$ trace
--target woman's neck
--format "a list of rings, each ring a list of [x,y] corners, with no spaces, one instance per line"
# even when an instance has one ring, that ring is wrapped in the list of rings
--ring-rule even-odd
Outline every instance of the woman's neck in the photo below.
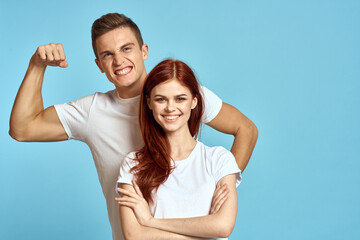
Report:
[[[186,159],[190,154],[196,145],[196,140],[192,137],[188,128],[183,130],[185,131],[177,131],[172,133],[168,133],[167,136],[169,141],[171,152],[171,158],[175,161]]]

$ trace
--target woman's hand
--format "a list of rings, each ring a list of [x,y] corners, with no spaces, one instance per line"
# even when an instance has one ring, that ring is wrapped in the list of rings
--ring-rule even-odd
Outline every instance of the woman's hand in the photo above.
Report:
[[[119,205],[128,207],[132,209],[139,223],[144,226],[149,226],[150,222],[153,218],[150,212],[150,210],[149,206],[147,202],[144,198],[140,189],[136,183],[134,179],[133,181],[132,181],[135,192],[130,191],[120,188],[116,189],[121,193],[121,197],[115,199],[119,204]]]

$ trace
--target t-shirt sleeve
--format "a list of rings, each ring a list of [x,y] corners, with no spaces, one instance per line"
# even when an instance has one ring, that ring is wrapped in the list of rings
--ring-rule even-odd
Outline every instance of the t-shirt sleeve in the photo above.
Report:
[[[120,185],[118,184],[124,183],[132,185],[133,174],[130,172],[131,168],[135,166],[134,158],[135,154],[134,152],[130,152],[125,158],[120,167],[120,171],[116,186],[117,187]],[[117,188],[116,191],[117,193]]]
[[[60,120],[60,121],[64,128],[67,134],[69,139],[73,139],[80,140],[84,141],[87,136],[87,125],[90,113],[90,110],[94,100],[96,94],[83,97],[72,102],[61,104],[54,105],[56,111]]]
[[[241,174],[241,170],[237,166],[235,158],[231,152],[222,147],[216,147],[215,152],[214,150],[212,158],[213,168],[213,173],[216,183],[222,178],[230,174],[235,174],[236,176],[236,186],[237,188],[240,183],[242,178]]]
[[[204,99],[204,112],[202,117],[202,121],[203,123],[207,123],[211,121],[216,117],[220,110],[222,106],[222,100],[215,94],[204,86],[201,86],[201,89],[202,95]]]

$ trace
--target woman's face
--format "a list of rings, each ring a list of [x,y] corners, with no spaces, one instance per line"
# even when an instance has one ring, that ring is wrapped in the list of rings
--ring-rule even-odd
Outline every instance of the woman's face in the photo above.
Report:
[[[183,85],[176,79],[172,79],[158,85],[152,89],[150,96],[148,99],[148,105],[151,110],[156,121],[164,130],[166,133],[170,133],[188,129],[187,123],[189,119],[191,114],[191,110],[195,108],[197,104],[197,98],[193,97],[189,89]]]

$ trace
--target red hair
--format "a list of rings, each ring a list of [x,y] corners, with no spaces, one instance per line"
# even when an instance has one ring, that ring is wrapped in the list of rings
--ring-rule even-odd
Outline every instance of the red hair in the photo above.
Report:
[[[170,154],[171,150],[169,142],[165,133],[161,126],[154,119],[153,114],[148,105],[147,100],[150,96],[152,89],[156,86],[169,80],[175,79],[190,90],[192,97],[197,97],[197,104],[195,108],[191,110],[191,114],[188,123],[189,130],[191,135],[196,138],[198,134],[201,122],[201,118],[203,113],[203,99],[201,94],[199,85],[191,68],[184,63],[180,61],[168,59],[161,62],[149,73],[143,87],[140,103],[139,121],[142,135],[145,144],[143,148],[136,152],[134,160],[139,163],[130,170],[134,175],[137,183],[144,197],[149,203],[153,203],[152,194],[153,190],[157,190],[159,186],[167,180],[173,169],[171,163],[171,158]]]

